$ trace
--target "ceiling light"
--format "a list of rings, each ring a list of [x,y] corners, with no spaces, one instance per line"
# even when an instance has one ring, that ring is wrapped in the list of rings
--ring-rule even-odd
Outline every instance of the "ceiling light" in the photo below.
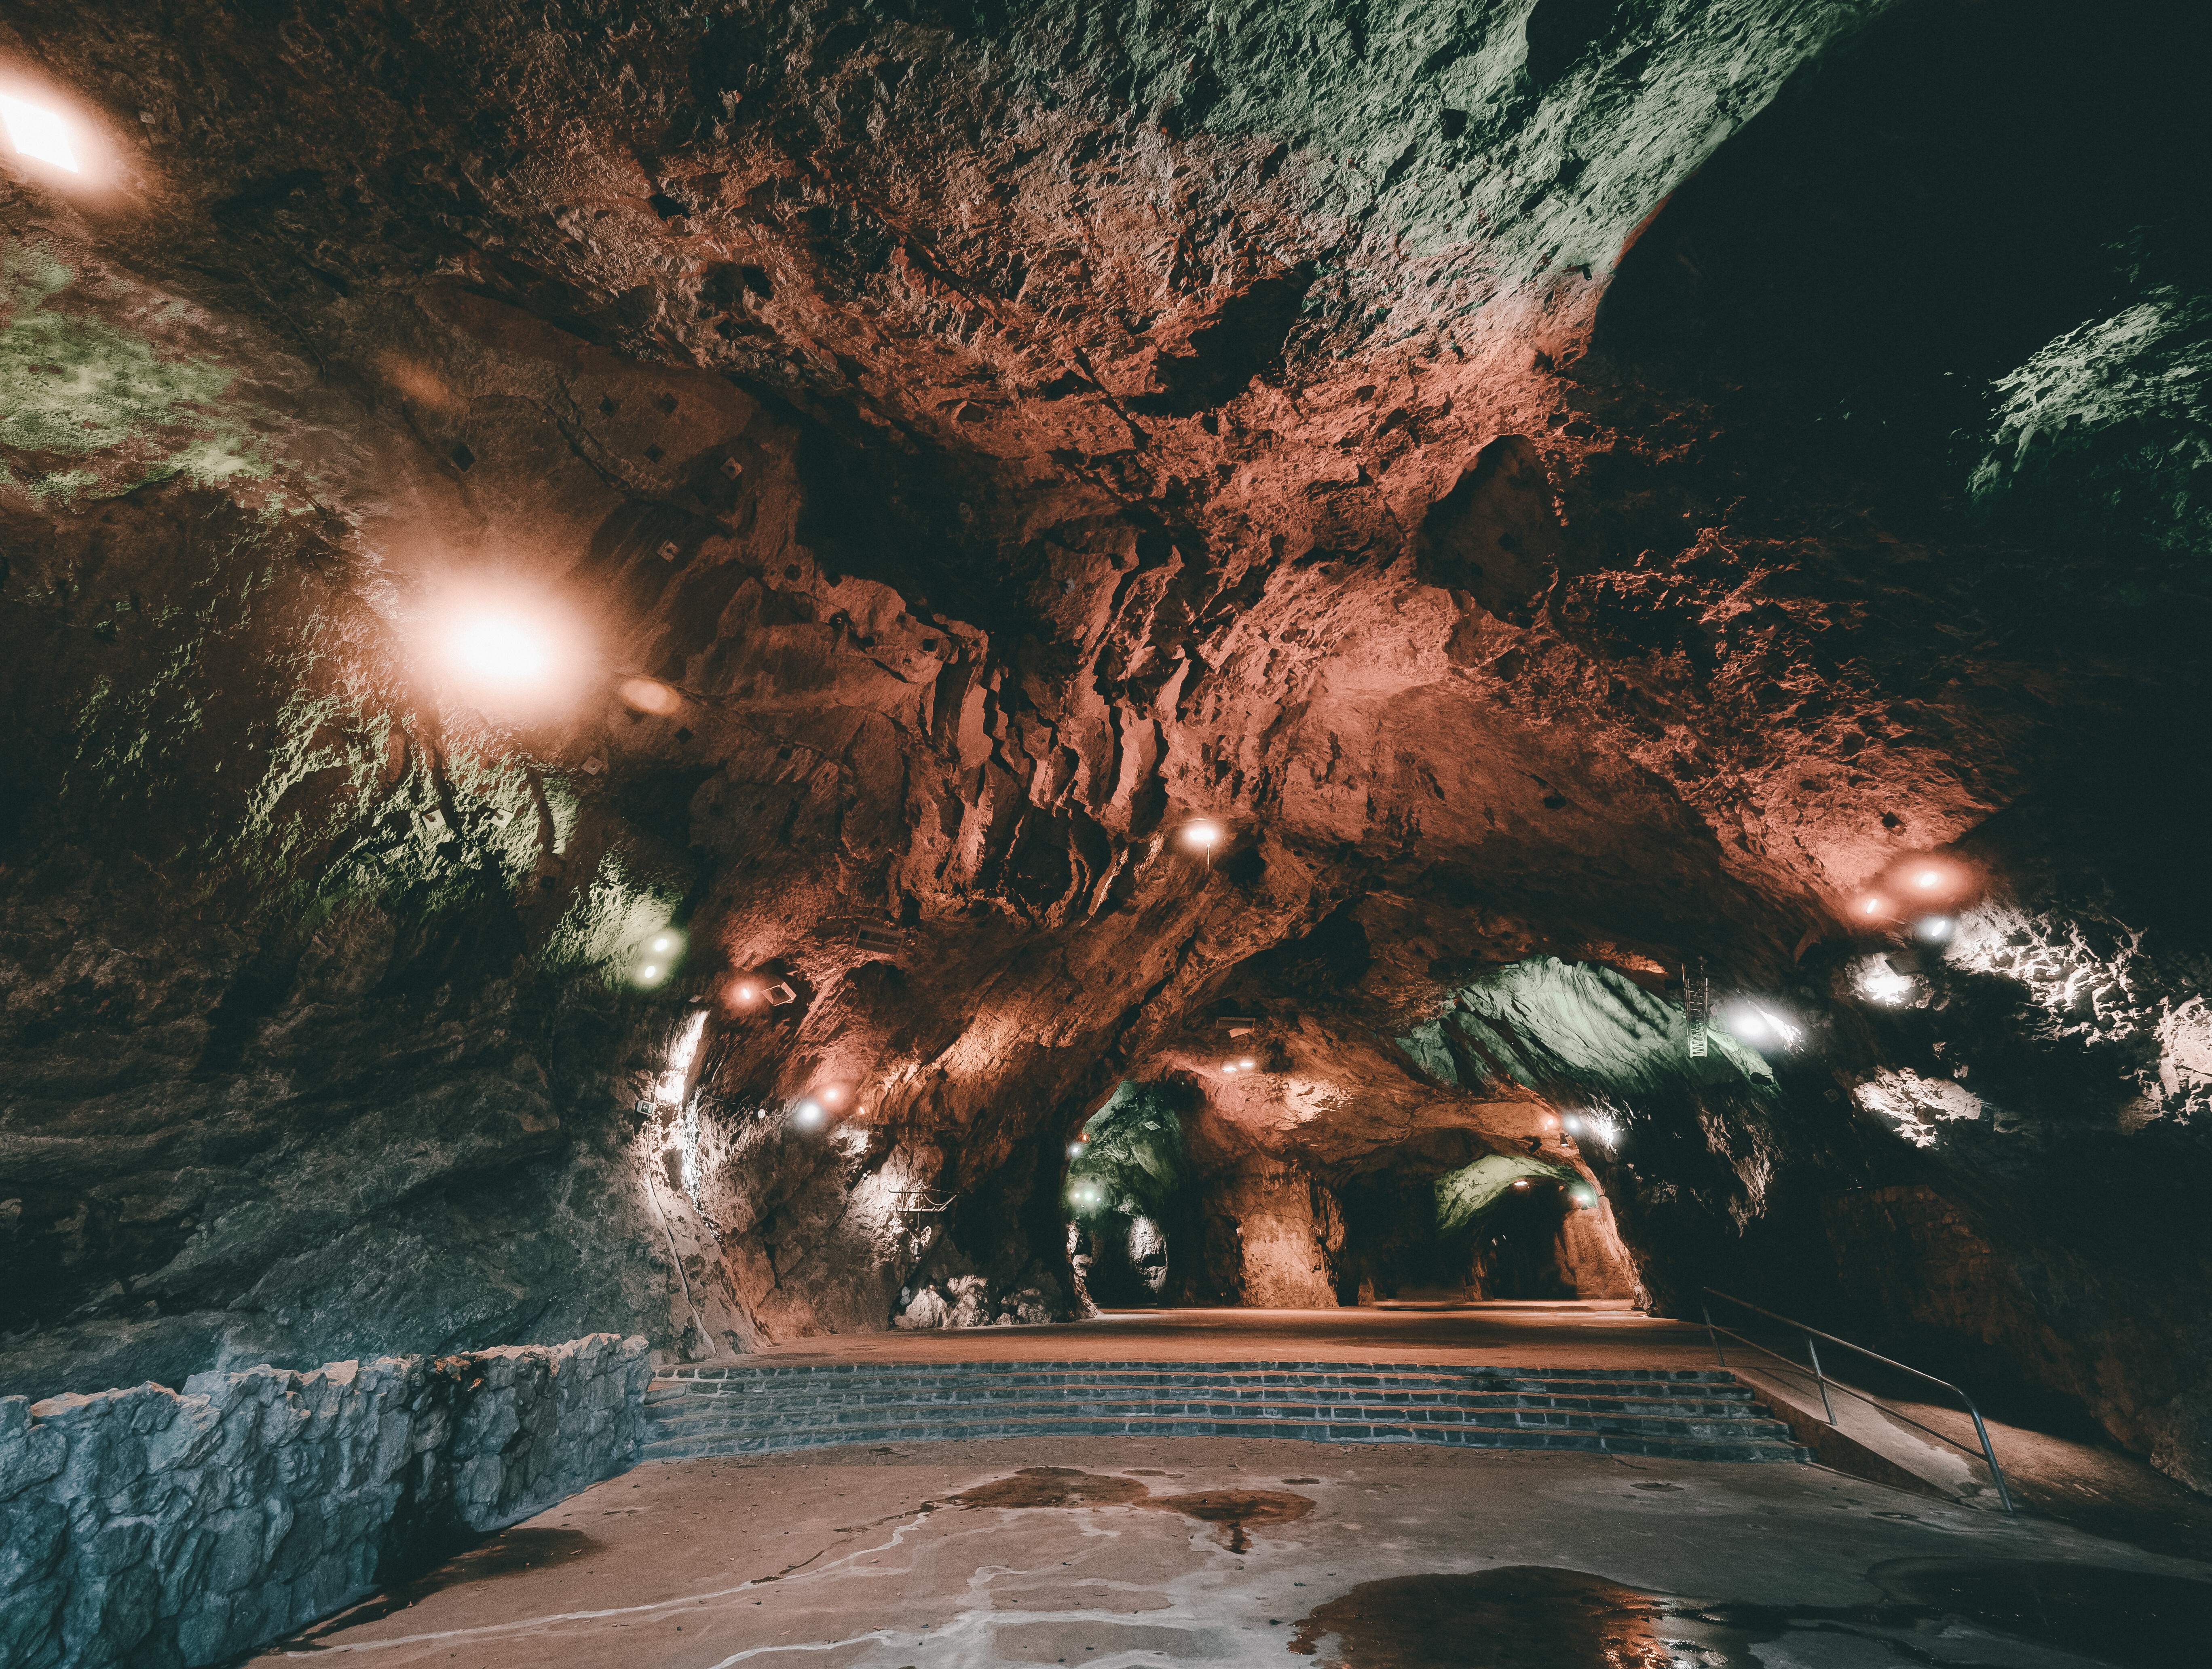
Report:
[[[617,694],[624,702],[638,711],[658,716],[670,716],[679,711],[683,705],[683,698],[674,689],[656,680],[633,677],[617,684]]]
[[[4,124],[15,153],[75,173],[82,172],[70,138],[69,128],[58,112],[0,94],[0,123]]]
[[[495,614],[475,614],[458,621],[447,637],[447,652],[453,667],[472,683],[506,687],[520,687],[537,683],[549,671],[550,656],[542,634],[515,616]]]

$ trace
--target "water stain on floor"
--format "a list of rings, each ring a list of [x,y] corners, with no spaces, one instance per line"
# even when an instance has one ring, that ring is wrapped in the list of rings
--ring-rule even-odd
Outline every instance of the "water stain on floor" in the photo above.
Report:
[[[1145,1484],[1132,1477],[1103,1476],[1063,1467],[1030,1467],[952,1496],[951,1500],[970,1508],[1054,1508],[1127,1505],[1170,1511],[1220,1526],[1220,1540],[1231,1551],[1243,1553],[1249,1548],[1247,1526],[1286,1523],[1305,1516],[1316,1504],[1310,1498],[1284,1492],[1252,1490],[1213,1490],[1166,1496],[1152,1496]]]
[[[1011,1476],[954,1495],[951,1499],[968,1508],[1053,1508],[1125,1504],[1147,1497],[1147,1486],[1133,1478],[1090,1474],[1077,1469],[1048,1466],[1024,1468]]]
[[[397,1584],[282,1644],[290,1650],[313,1649],[316,1642],[342,1630],[385,1618],[438,1592],[573,1560],[604,1551],[605,1545],[582,1532],[567,1528],[514,1528],[498,1533],[406,1582]]]
[[[1149,1498],[1137,1504],[1147,1508],[1176,1512],[1219,1526],[1218,1539],[1231,1552],[1243,1553],[1249,1549],[1246,1526],[1287,1523],[1306,1516],[1316,1504],[1310,1498],[1285,1492],[1232,1489]]]

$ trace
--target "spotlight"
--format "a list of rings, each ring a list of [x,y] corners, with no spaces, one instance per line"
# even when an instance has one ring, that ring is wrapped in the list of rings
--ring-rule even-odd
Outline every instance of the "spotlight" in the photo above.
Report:
[[[674,689],[656,680],[635,677],[623,680],[617,685],[617,695],[628,705],[638,711],[655,716],[670,716],[679,711],[683,706],[683,698]]]
[[[824,1116],[823,1107],[812,1099],[800,1101],[796,1108],[794,1115],[795,1121],[801,1128],[811,1129],[819,1126]]]
[[[1514,1189],[1527,1190],[1531,1185],[1527,1178],[1521,1178],[1514,1180],[1511,1186]]]
[[[1885,907],[1885,901],[1878,897],[1869,897],[1864,900],[1861,907],[1862,913],[1869,917],[1879,915]]]
[[[1869,1000],[1886,1006],[1894,1006],[1904,1003],[1914,990],[1914,981],[1910,975],[1899,972],[1878,960],[1869,960],[1855,981],[1858,992]]]
[[[1954,935],[1955,925],[1952,918],[1943,915],[1929,915],[1920,918],[1914,925],[1914,935],[1928,944],[1943,944]]]
[[[1239,1070],[1238,1065],[1233,1062],[1223,1064],[1222,1071],[1227,1075],[1235,1075]]]
[[[833,1107],[842,1099],[842,1090],[833,1087],[822,1092],[821,1099]]]
[[[1221,840],[1222,831],[1218,825],[1211,822],[1200,822],[1189,826],[1187,831],[1187,838],[1201,849],[1208,851]]]
[[[672,948],[672,941],[664,934],[652,941],[651,948],[657,951],[665,951]]]
[[[75,173],[82,171],[70,140],[69,127],[58,112],[0,94],[0,124],[4,124],[15,153]]]
[[[656,979],[660,970],[656,966],[648,964],[641,968],[641,978],[649,980]]]
[[[1243,1058],[1237,1064],[1241,1070],[1248,1071],[1254,1070],[1255,1065],[1255,1060],[1251,1058]]]
[[[1587,1206],[1595,1203],[1595,1196],[1585,1189],[1577,1188],[1571,1191],[1571,1198],[1577,1206]]]
[[[1085,1150],[1082,1143],[1077,1142],[1069,1144],[1068,1154],[1071,1158],[1080,1157]]]
[[[1731,1004],[1720,1017],[1723,1025],[1733,1035],[1748,1043],[1792,1049],[1803,1039],[1803,1029],[1772,1011],[1754,1004]]]
[[[1569,1133],[1579,1133],[1582,1127],[1580,1119],[1569,1114],[1564,1120],[1564,1127]]]
[[[1942,885],[1944,877],[1939,871],[1925,870],[1914,876],[1914,885],[1923,889],[1931,889]]]
[[[733,998],[738,1004],[750,1004],[757,997],[757,990],[751,984],[741,983],[734,987]]]
[[[449,632],[445,647],[453,667],[471,683],[507,689],[524,688],[538,683],[550,669],[550,656],[542,635],[516,616],[491,613],[465,616]]]

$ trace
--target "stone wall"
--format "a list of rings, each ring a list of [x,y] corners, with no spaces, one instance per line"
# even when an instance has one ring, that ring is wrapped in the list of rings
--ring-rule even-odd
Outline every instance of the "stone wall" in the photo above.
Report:
[[[440,1557],[467,1534],[508,1525],[633,1463],[641,1449],[643,1393],[650,1374],[646,1340],[599,1333],[556,1347],[504,1347],[449,1356],[337,1363],[305,1374],[268,1368],[194,1375],[181,1394],[156,1384],[49,1399],[0,1399],[0,1660],[16,1669],[206,1664],[222,1660],[362,1597],[397,1573]]]

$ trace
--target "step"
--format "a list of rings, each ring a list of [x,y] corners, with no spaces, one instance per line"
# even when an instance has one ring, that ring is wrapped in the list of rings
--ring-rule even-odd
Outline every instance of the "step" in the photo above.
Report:
[[[1721,1369],[1516,1368],[1428,1363],[1236,1362],[728,1363],[665,1370],[647,1391],[648,1458],[788,1451],[815,1447],[1063,1435],[1236,1436],[1351,1443],[1418,1443],[1504,1449],[1558,1449],[1711,1460],[1802,1461],[1808,1454],[1738,1379]]]
[[[699,1408],[727,1410],[735,1417],[765,1419],[830,1405],[917,1410],[984,1406],[1016,1402],[1060,1402],[1073,1411],[1093,1405],[1139,1401],[1160,1404],[1204,1401],[1215,1405],[1273,1405],[1291,1403],[1362,1412],[1452,1409],[1641,1415],[1684,1418],[1732,1418],[1765,1412],[1747,1396],[1727,1399],[1674,1397],[1574,1396],[1522,1393],[1434,1391],[1396,1392],[1305,1387],[1214,1387],[1170,1381],[1142,1387],[1056,1384],[901,1387],[874,1385],[791,1393],[700,1393],[656,1389],[648,1400],[651,1417]]]
[[[1068,1435],[1282,1439],[1346,1444],[1428,1443],[1465,1447],[1577,1451],[1711,1460],[1802,1462],[1808,1452],[1791,1442],[1759,1435],[1664,1435],[1511,1426],[1458,1425],[1137,1415],[1118,1417],[1042,1416],[1029,1417],[995,1415],[953,1420],[838,1423],[763,1431],[741,1429],[655,1435],[644,1453],[648,1460],[677,1460],[711,1454],[775,1453],[816,1447]]]

